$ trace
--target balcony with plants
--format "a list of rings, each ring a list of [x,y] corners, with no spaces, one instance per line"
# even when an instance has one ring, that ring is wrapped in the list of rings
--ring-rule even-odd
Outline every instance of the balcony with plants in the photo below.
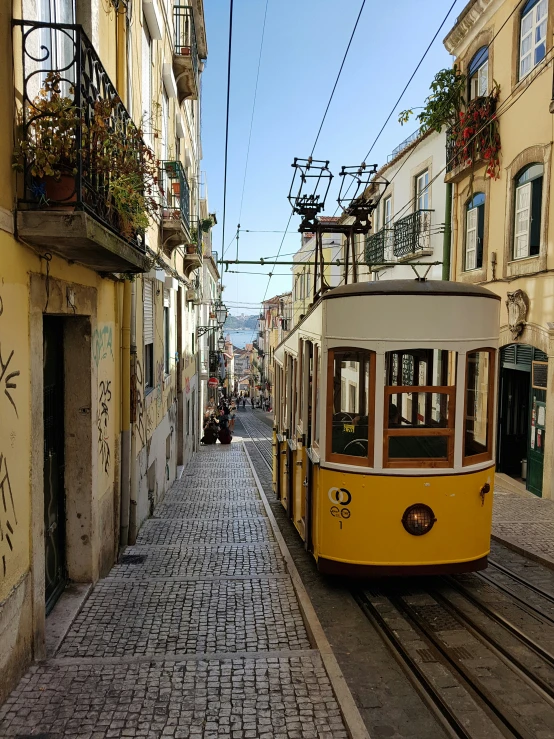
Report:
[[[458,181],[473,173],[478,166],[485,165],[485,175],[493,180],[499,177],[501,142],[496,109],[500,93],[500,86],[493,81],[490,93],[473,97],[469,96],[470,88],[468,77],[455,66],[437,73],[431,85],[430,93],[423,107],[416,117],[420,124],[422,133],[433,130],[440,131],[446,128],[446,170],[445,181],[450,182]],[[407,122],[413,114],[413,109],[401,112],[399,119],[401,123]]]
[[[187,178],[182,163],[178,161],[162,161],[160,171],[160,189],[162,201],[162,236],[164,248],[168,251],[181,244],[190,242],[191,231],[190,206],[190,190]]]
[[[198,48],[193,8],[191,6],[175,5],[173,10],[174,32],[173,66],[180,102],[186,99],[197,100],[199,95],[199,61]]]
[[[20,37],[23,72],[16,143],[12,163],[18,174],[17,228],[19,236],[25,241],[102,272],[143,272],[148,266],[144,234],[151,221],[159,218],[158,171],[153,152],[144,142],[142,127],[134,124],[109,78],[93,46],[80,26],[63,24],[48,24],[29,21],[15,21],[14,26]]]

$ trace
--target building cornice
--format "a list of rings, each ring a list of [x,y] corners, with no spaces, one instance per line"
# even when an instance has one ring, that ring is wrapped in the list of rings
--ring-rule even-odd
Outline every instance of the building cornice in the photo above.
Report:
[[[466,41],[467,37],[473,30],[476,24],[483,15],[496,0],[470,0],[459,15],[454,26],[445,38],[443,42],[446,49],[451,55],[458,56],[459,46]]]

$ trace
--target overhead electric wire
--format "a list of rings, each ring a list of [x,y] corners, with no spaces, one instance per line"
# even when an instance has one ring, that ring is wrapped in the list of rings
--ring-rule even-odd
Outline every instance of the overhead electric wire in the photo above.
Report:
[[[362,0],[362,2],[346,49],[333,87],[318,131],[311,151],[310,157],[313,157],[314,152],[333,98],[347,57],[361,16],[365,5],[366,0]]]
[[[231,73],[232,65],[232,37],[233,15],[233,4],[234,0],[230,0],[229,13],[229,30],[228,53],[227,88],[226,113],[225,142],[224,165],[223,209],[222,222],[222,258],[225,251],[225,232],[226,210],[227,180],[228,156],[229,122],[230,100]]]
[[[326,118],[327,114],[335,93],[339,80],[355,34],[366,0],[362,0],[362,2],[346,49],[328,102],[313,145],[311,155],[312,156],[314,152]],[[276,259],[279,257],[290,223],[295,210],[291,210],[277,254]],[[270,273],[262,302],[264,302],[268,291],[272,275]],[[275,260],[274,267],[277,262]]]
[[[495,115],[496,120],[500,119],[523,95],[531,86],[535,82],[539,75],[536,75],[529,83],[522,88],[515,88],[499,106]],[[455,162],[455,156],[452,156],[442,168],[430,181],[427,186],[428,189],[447,169],[449,164]],[[413,196],[394,214],[393,219],[394,219],[411,206],[417,196]],[[464,144],[466,147],[489,125],[490,121],[483,124]],[[546,53],[540,64],[545,66],[552,60],[548,57],[554,52],[554,46],[551,46]],[[518,92],[520,94],[515,97]]]
[[[252,133],[256,104],[257,94],[261,63],[265,31],[268,7],[269,0],[266,0],[261,36],[260,47],[254,92],[252,110],[246,156],[242,190],[239,211],[239,219],[238,217],[239,226],[241,220],[246,181],[248,167]]]
[[[516,4],[510,13],[502,24],[498,29],[489,42],[484,48],[488,51],[494,41],[505,26],[517,10],[520,7]],[[407,161],[417,148],[415,145],[408,153],[390,180],[389,184],[393,184],[392,183]],[[452,95],[448,100],[448,102],[453,99]],[[480,54],[485,53],[480,51]]]

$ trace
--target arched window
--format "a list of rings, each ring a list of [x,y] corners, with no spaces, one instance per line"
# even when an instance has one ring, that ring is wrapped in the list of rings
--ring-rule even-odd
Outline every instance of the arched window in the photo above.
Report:
[[[465,271],[481,268],[483,260],[484,224],[485,194],[481,193],[475,193],[473,198],[466,204],[466,230],[465,253]]]
[[[534,163],[527,166],[518,173],[515,178],[514,236],[513,259],[519,259],[540,254],[540,242],[542,211],[543,164]]]
[[[482,46],[473,57],[468,67],[469,92],[469,100],[479,97],[485,96],[488,92],[488,46]]]
[[[523,79],[532,69],[544,59],[546,52],[546,40],[548,5],[548,0],[528,0],[523,7],[521,12],[520,33],[519,74],[519,80]]]

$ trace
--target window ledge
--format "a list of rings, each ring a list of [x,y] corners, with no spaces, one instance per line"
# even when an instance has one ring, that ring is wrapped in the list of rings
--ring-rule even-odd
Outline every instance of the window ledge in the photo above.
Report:
[[[519,259],[512,259],[507,262],[505,276],[509,277],[516,276],[523,276],[534,273],[546,268],[546,258],[543,254],[539,254],[528,257],[524,257]]]

